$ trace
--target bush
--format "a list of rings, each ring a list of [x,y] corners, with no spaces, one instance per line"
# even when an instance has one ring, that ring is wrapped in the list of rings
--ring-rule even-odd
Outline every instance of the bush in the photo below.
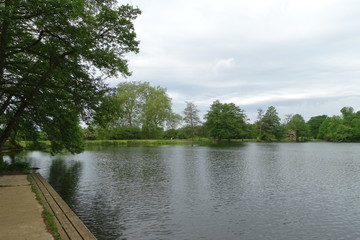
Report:
[[[110,135],[110,138],[108,139],[114,140],[137,139],[141,139],[141,129],[137,127],[132,127],[128,126],[130,127],[119,127],[113,128],[109,135]]]
[[[163,138],[166,139],[177,139],[178,137],[177,138],[178,134],[178,130],[172,129],[170,129],[166,131],[163,134]]]
[[[24,173],[28,173],[30,172],[30,168],[29,163],[25,162],[17,162],[10,164],[6,162],[1,162],[0,165],[0,172],[14,172],[19,171]]]

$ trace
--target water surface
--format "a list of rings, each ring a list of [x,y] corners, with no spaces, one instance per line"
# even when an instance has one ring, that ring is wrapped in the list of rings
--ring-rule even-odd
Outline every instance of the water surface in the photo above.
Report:
[[[325,143],[245,143],[237,145],[216,147],[206,146],[179,146],[103,148],[90,149],[78,155],[65,155],[52,157],[40,152],[30,152],[24,157],[34,166],[41,167],[40,173],[48,180],[85,223],[98,239],[226,239],[360,239],[360,145],[349,143],[345,144]]]

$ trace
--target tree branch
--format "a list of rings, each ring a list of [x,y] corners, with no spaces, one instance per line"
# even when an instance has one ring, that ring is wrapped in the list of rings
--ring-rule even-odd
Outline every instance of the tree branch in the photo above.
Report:
[[[6,57],[19,53],[28,51],[29,49],[35,46],[40,43],[44,35],[44,30],[41,30],[38,37],[34,42],[27,46],[16,51],[12,51],[7,54]]]

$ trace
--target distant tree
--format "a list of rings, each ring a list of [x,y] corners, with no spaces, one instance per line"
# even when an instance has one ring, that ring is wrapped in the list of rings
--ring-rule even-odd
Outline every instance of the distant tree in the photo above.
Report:
[[[339,116],[334,116],[330,118],[328,118],[324,121],[320,127],[319,134],[322,138],[329,141],[333,141],[338,142],[347,141],[351,134],[351,129],[344,124],[344,119],[343,119]]]
[[[144,133],[147,138],[158,138],[160,133],[164,128],[166,123],[176,120],[177,116],[172,112],[172,108],[171,99],[166,93],[166,89],[159,87],[152,87],[146,95],[144,104],[142,108],[142,113],[140,119],[142,127]]]
[[[182,116],[179,114],[172,112],[171,112],[169,117],[166,122],[166,127],[168,130],[173,129],[177,129],[179,125],[180,125],[183,120]]]
[[[107,99],[99,109],[96,116],[97,121],[96,124],[103,128],[102,131],[109,132],[121,129],[122,133],[127,126],[130,132],[133,131],[134,127],[142,129],[143,138],[157,138],[161,137],[161,133],[165,127],[170,128],[175,128],[180,124],[182,117],[178,114],[172,112],[172,106],[171,99],[167,94],[165,88],[150,86],[149,82],[124,82],[119,84],[112,94]],[[103,136],[110,136],[113,134],[103,134]]]
[[[138,82],[135,81],[131,82],[123,82],[118,85],[116,89],[115,95],[113,96],[115,100],[114,104],[117,106],[118,110],[117,120],[121,125],[126,126],[139,126],[140,122],[141,115],[143,112],[143,108],[146,101],[146,97],[150,94],[152,88],[148,82]]]
[[[205,117],[206,122],[204,124],[205,128],[209,131],[211,137],[215,138],[220,141],[220,140],[225,139],[238,138],[243,137],[246,133],[246,116],[243,110],[242,110],[237,106],[233,103],[221,103],[217,100],[214,101]]]
[[[283,122],[284,127],[285,126],[289,123],[293,116],[293,114],[286,114],[284,119]]]
[[[282,137],[281,125],[280,121],[280,117],[279,117],[275,107],[271,106],[267,109],[265,115],[261,109],[258,110],[258,119],[257,124],[259,128],[259,132],[258,139],[260,140],[264,140],[268,141],[274,139],[274,138],[279,139]]]
[[[321,125],[328,117],[327,115],[320,115],[322,116],[317,116],[311,117],[307,124],[308,125],[311,137],[315,139],[318,137],[319,129]]]
[[[165,139],[177,139],[179,134],[179,130],[175,129],[169,129],[165,131],[164,130],[163,137]]]
[[[287,124],[286,127],[287,130],[295,133],[295,137],[297,141],[300,141],[306,139],[309,135],[309,130],[303,117],[299,114],[294,114],[296,115],[293,115]]]
[[[195,135],[195,128],[201,124],[201,123],[200,119],[198,115],[199,111],[194,103],[185,101],[186,107],[183,112],[184,116],[184,121],[187,127],[189,127],[191,131],[191,138],[193,139]]]
[[[325,140],[330,141],[338,142],[359,141],[360,139],[360,112],[355,113],[353,107],[345,107],[340,110],[342,114],[341,116],[334,116],[330,118],[325,119],[319,128],[319,132],[318,137]]]
[[[325,119],[321,124],[319,128],[318,134],[317,137],[319,139],[329,140],[329,135],[328,131],[330,123],[333,120],[330,120],[334,117],[329,117]]]
[[[345,125],[345,129],[349,129],[347,130],[351,132],[347,134],[349,136],[344,140],[347,141],[356,141],[360,140],[360,112],[355,113],[354,109],[351,107],[344,107],[340,110],[342,114],[342,119],[344,120],[343,124]]]
[[[354,109],[351,107],[344,107],[340,110],[342,114],[342,118],[348,123],[350,123],[355,116]]]
[[[256,124],[258,128],[258,132],[257,136],[258,140],[261,140],[263,135],[263,131],[264,119],[264,111],[262,109],[258,109],[258,112]]]
[[[352,130],[352,140],[355,141],[359,141],[360,139],[360,112],[357,112],[355,115],[354,120],[353,118],[351,122]]]
[[[247,128],[247,133],[245,137],[245,138],[250,139],[258,139],[259,133],[259,125],[258,127],[257,122],[253,123],[247,123],[246,130]]]
[[[73,153],[82,151],[82,131],[79,125],[80,120],[89,121],[107,89],[103,80],[97,77],[101,72],[105,76],[130,76],[125,55],[130,52],[138,53],[138,44],[132,21],[140,14],[139,10],[128,5],[118,5],[116,0],[96,1],[90,0],[60,1],[38,0],[34,1],[12,0],[4,0],[0,4],[0,149],[11,136],[23,131],[32,131],[32,138],[37,138],[40,132],[45,132],[52,143],[52,149],[54,153],[65,148]]]

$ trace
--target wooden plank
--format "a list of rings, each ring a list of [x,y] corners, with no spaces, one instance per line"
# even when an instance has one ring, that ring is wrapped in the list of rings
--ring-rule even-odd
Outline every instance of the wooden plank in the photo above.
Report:
[[[56,202],[62,211],[66,216],[69,220],[73,226],[82,238],[87,240],[87,239],[91,240],[96,239],[93,235],[78,217],[60,196],[51,186],[41,175],[37,176],[41,179],[41,181],[52,196],[52,197]]]
[[[82,238],[66,216],[55,200],[52,196],[52,195],[49,191],[49,186],[45,186],[43,181],[38,175],[37,177],[38,183],[40,188],[43,193],[45,200],[49,205],[55,217],[58,221],[60,223],[59,228],[63,228],[64,231],[69,239],[78,240],[82,240]]]
[[[45,207],[54,217],[55,224],[57,228],[59,234],[63,240],[70,240],[70,239],[66,233],[63,227],[60,223],[58,219],[55,215],[55,214],[49,204],[46,200],[45,196],[44,196],[42,191],[40,190],[40,195],[41,198]],[[37,185],[39,189],[39,185],[35,182]]]
[[[63,239],[78,240],[97,240],[94,236],[77,216],[60,196],[51,186],[40,174],[36,173],[37,174],[30,174],[35,181],[41,191],[45,201],[51,210],[55,217],[58,225],[59,224],[58,228],[63,233],[59,233]]]
[[[57,215],[54,211],[54,208],[52,208],[48,201],[46,196],[50,197],[49,196],[49,194],[46,189],[42,187],[42,184],[40,180],[34,175],[31,176],[34,181],[35,185],[36,184],[40,191],[41,197],[45,206],[49,212],[53,215],[54,215],[55,224],[56,224],[58,231],[59,234],[63,240],[71,240],[67,234],[65,230],[63,225],[60,222]]]
[[[46,201],[48,202],[55,216],[60,224],[60,225],[64,230],[69,239],[76,240],[81,240],[83,239],[66,216],[62,210],[62,209],[58,204],[56,200],[57,199],[54,199],[52,194],[49,190],[49,186],[46,185],[43,180],[38,176],[37,176],[40,183],[40,188],[43,189]]]

